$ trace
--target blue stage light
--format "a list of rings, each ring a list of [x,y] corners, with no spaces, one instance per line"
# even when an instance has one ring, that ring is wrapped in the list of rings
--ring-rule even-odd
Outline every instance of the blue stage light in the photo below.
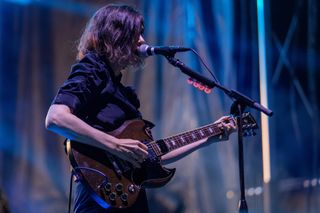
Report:
[[[25,5],[29,4],[34,0],[3,0],[5,1],[18,4]]]

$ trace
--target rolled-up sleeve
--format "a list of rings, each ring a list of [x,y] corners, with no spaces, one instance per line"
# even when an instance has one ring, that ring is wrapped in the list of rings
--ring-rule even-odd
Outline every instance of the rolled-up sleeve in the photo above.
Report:
[[[94,98],[100,93],[101,89],[105,86],[108,79],[107,73],[96,64],[89,58],[85,58],[78,63],[73,66],[70,75],[59,90],[57,94],[52,103],[53,104],[63,104],[69,107],[75,112],[79,111],[89,103]]]

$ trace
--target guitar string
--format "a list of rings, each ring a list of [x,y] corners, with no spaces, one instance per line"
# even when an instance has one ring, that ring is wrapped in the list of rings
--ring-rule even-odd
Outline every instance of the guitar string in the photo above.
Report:
[[[163,140],[167,141],[176,141],[176,145],[170,144],[169,145],[171,148],[171,150],[182,146],[199,140],[203,138],[208,137],[211,135],[216,134],[221,132],[220,128],[217,125],[219,124],[209,124],[209,125],[199,128],[190,132],[186,132],[178,135],[176,136],[172,136]],[[187,142],[183,142],[180,137],[182,137]],[[210,128],[213,129],[211,133],[209,130]],[[201,130],[202,134],[200,132]]]

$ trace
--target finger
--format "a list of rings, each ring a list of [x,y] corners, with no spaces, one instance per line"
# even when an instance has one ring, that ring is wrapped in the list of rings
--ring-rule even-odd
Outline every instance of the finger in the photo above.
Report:
[[[148,150],[148,147],[146,145],[139,141],[138,144],[139,147],[146,151]]]
[[[228,130],[235,129],[236,128],[234,124],[232,123],[223,123],[223,127],[227,129]]]
[[[237,127],[235,127],[237,126],[232,123],[230,123],[227,125],[229,129],[229,131],[233,131],[236,130]]]
[[[229,120],[230,116],[222,116],[221,119],[224,120]]]
[[[132,140],[132,143],[129,145],[133,146],[137,146],[141,148],[140,149],[144,150],[147,155],[147,153],[148,147],[144,144],[141,142],[137,140]]]
[[[147,146],[140,142],[141,141],[135,140],[127,139],[125,144],[124,147],[132,152],[133,152],[142,157],[142,158],[146,158],[148,155],[148,151],[147,153],[148,148]]]
[[[229,116],[223,116],[219,119],[221,122],[225,122],[228,121],[229,123]]]
[[[146,158],[148,155],[148,149],[146,150],[139,147],[135,150],[143,157]]]
[[[227,127],[228,133],[231,129],[232,131],[232,125],[228,124]]]
[[[135,145],[131,146],[132,149],[133,147],[133,151],[145,158],[146,157],[148,156],[148,147],[144,144],[139,141],[137,141]]]

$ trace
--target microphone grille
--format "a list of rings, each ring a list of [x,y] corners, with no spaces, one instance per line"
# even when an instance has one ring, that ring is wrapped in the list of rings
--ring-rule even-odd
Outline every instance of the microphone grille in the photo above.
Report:
[[[138,46],[137,51],[139,56],[142,57],[147,57],[149,56],[148,51],[149,45],[145,44],[141,44],[143,45]]]

